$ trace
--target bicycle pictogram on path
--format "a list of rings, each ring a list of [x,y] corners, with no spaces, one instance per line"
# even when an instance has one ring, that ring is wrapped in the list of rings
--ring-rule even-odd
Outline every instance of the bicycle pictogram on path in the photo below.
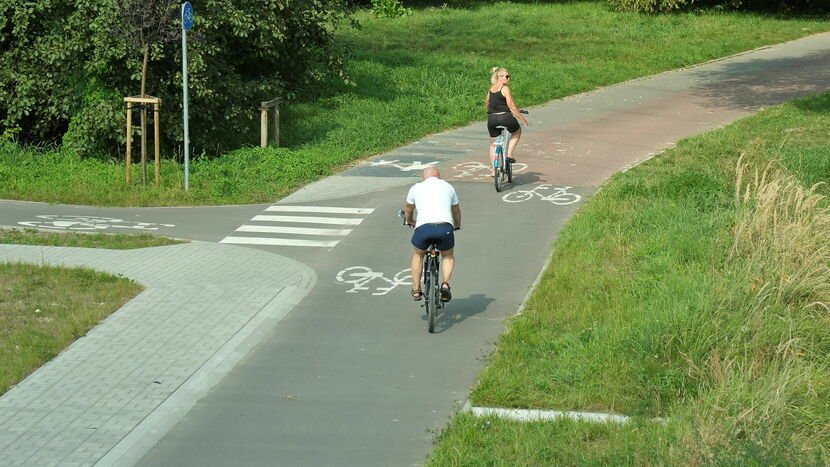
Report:
[[[165,224],[129,221],[118,218],[91,216],[52,215],[38,215],[35,221],[18,222],[19,225],[35,228],[56,229],[74,231],[91,231],[113,229],[133,229],[140,230],[155,231],[162,227],[175,227],[175,224]]]
[[[489,165],[479,162],[473,162],[472,161],[458,164],[453,167],[454,173],[453,178],[458,178],[487,179],[491,178],[491,174],[492,169]],[[513,173],[522,172],[528,168],[527,164],[517,162],[512,164],[512,169]]]
[[[369,161],[363,164],[372,167],[393,167],[405,172],[416,171],[421,171],[427,168],[437,165],[440,162],[436,161],[423,163],[420,161],[415,161],[407,163],[399,160],[377,160],[375,161]]]
[[[572,186],[566,186],[554,187],[550,184],[542,184],[530,190],[517,190],[509,192],[502,197],[503,201],[513,203],[517,203],[527,201],[537,197],[544,201],[550,202],[557,205],[567,205],[575,203],[581,200],[581,195],[567,191]]]
[[[364,266],[353,266],[342,270],[335,276],[338,283],[351,284],[352,288],[346,291],[346,293],[358,293],[362,291],[374,290],[371,295],[385,295],[400,285],[412,285],[411,269],[409,268],[400,271],[391,278],[387,278],[383,272],[375,271],[368,267]],[[367,285],[373,283],[371,287]]]

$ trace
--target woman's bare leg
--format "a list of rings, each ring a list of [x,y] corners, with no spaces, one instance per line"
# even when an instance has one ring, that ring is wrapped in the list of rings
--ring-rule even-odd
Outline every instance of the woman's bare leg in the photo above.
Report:
[[[513,157],[513,152],[520,139],[521,135],[521,129],[511,134],[510,140],[508,144],[508,153],[507,157]]]
[[[490,138],[491,142],[489,147],[489,151],[490,161],[489,160],[490,176],[495,176],[493,166],[494,168],[494,163],[496,156],[496,148],[494,144],[496,139],[497,138]]]

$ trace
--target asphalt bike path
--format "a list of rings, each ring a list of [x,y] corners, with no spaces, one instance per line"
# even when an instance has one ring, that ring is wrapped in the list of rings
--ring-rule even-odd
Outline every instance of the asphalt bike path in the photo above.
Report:
[[[0,201],[0,225],[87,231],[147,231],[201,241],[160,250],[168,265],[214,255],[215,263],[191,264],[190,276],[212,267],[214,275],[203,288],[190,284],[191,296],[210,295],[198,308],[247,317],[227,325],[239,333],[204,332],[195,339],[217,343],[187,362],[169,385],[111,430],[111,437],[49,435],[52,441],[43,443],[43,426],[68,415],[96,427],[96,415],[106,421],[115,417],[99,405],[80,409],[81,415],[61,413],[60,407],[37,407],[37,423],[26,425],[22,415],[34,411],[33,386],[61,367],[81,368],[92,356],[71,360],[75,345],[0,399],[0,451],[14,463],[46,465],[73,462],[107,465],[406,465],[423,463],[435,434],[465,399],[495,339],[526,296],[544,264],[556,233],[587,197],[612,174],[641,162],[679,139],[733,121],[766,106],[830,89],[830,35],[822,34],[691,68],[642,79],[531,108],[530,121],[517,152],[515,184],[496,194],[485,163],[487,139],[483,122],[435,135],[361,163],[338,175],[316,182],[273,205],[208,208],[98,208]],[[409,298],[410,233],[396,216],[408,188],[426,166],[434,166],[455,186],[461,200],[464,229],[457,233],[457,266],[453,281],[453,300],[437,320],[437,333],[428,335],[422,309]],[[70,250],[75,264],[93,261],[74,249],[0,246],[0,258],[67,263],[60,252]],[[209,293],[222,289],[222,280],[263,297],[241,305],[237,294],[224,299]],[[105,334],[124,309],[89,334],[89,338]],[[137,371],[120,383],[136,386],[151,375]],[[165,354],[141,354],[145,362],[164,362]],[[199,325],[198,309],[188,322],[185,330]],[[64,423],[65,431],[78,430],[78,424]],[[107,270],[120,271],[119,258]],[[171,313],[187,298],[177,297]],[[273,268],[289,272],[274,277]]]

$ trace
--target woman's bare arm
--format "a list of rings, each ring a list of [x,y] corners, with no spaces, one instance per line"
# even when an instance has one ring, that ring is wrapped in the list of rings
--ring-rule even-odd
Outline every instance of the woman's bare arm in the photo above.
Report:
[[[508,107],[513,115],[520,119],[524,124],[525,126],[529,125],[527,119],[520,113],[520,109],[516,106],[511,92],[508,86],[504,86],[501,91],[505,97]]]

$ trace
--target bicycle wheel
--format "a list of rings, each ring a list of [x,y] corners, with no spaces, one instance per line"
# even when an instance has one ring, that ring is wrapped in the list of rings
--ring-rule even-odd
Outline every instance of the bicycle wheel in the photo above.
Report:
[[[512,183],[512,163],[507,160],[505,160],[505,165],[507,180],[508,183]]]
[[[430,282],[427,303],[428,333],[434,333],[435,323],[435,319],[439,308],[440,294],[438,278],[438,263],[437,258],[433,258],[429,261],[432,263],[430,269]]]
[[[496,147],[496,162],[494,182],[496,191],[498,192],[502,191],[503,186],[504,182],[504,166],[505,160],[501,147]]]
[[[542,199],[547,200],[554,204],[559,205],[566,205],[575,203],[581,200],[581,196],[580,195],[573,193],[564,192],[549,196]]]
[[[533,198],[533,192],[528,190],[521,190],[519,191],[512,191],[503,196],[503,201],[508,202],[514,203],[523,202],[529,200]]]

